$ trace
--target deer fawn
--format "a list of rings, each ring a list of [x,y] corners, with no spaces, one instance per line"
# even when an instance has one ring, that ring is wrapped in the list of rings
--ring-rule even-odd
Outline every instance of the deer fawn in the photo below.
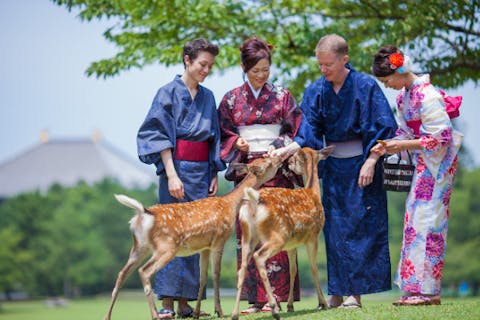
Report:
[[[219,288],[220,265],[224,245],[233,232],[237,207],[243,196],[243,190],[247,187],[257,188],[261,185],[274,177],[282,162],[280,157],[258,159],[247,165],[237,166],[236,170],[243,170],[247,175],[238,186],[229,193],[221,197],[212,197],[184,203],[166,204],[156,205],[146,208],[136,200],[123,195],[115,195],[116,199],[124,205],[134,209],[136,214],[130,221],[130,227],[133,237],[133,242],[128,261],[119,273],[112,294],[112,299],[105,320],[109,320],[119,291],[123,283],[150,253],[152,257],[139,269],[139,273],[153,319],[159,319],[154,301],[150,280],[151,276],[157,271],[161,269],[176,256],[188,256],[200,252],[200,285],[197,302],[193,315],[198,318],[200,312],[201,300],[207,279],[207,274],[210,252],[214,253],[214,264],[213,268],[215,311],[220,318],[224,316],[220,305]]]
[[[265,287],[274,319],[279,319],[279,309],[267,276],[265,265],[266,260],[282,250],[287,250],[290,263],[290,287],[287,307],[287,311],[293,311],[293,293],[294,279],[297,271],[296,262],[296,248],[302,244],[306,245],[311,270],[317,292],[319,309],[326,309],[328,306],[321,289],[318,276],[317,259],[318,236],[323,227],[325,219],[321,198],[317,166],[319,161],[328,157],[335,147],[331,146],[318,151],[307,148],[299,149],[289,160],[289,168],[297,174],[302,174],[305,180],[305,188],[294,189],[280,188],[264,188],[257,191],[250,188],[245,189],[245,197],[239,207],[239,217],[242,228],[242,264],[238,273],[237,294],[235,305],[232,314],[232,319],[238,319],[240,295],[248,262],[253,255],[256,265]],[[261,247],[253,253],[254,248],[261,241]]]

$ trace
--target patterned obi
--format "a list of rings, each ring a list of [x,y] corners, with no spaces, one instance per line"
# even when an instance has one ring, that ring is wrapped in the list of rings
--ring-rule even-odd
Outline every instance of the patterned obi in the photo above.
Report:
[[[241,126],[238,127],[240,135],[243,138],[248,142],[249,146],[249,153],[256,152],[266,152],[275,139],[279,137],[281,125],[277,124],[253,124],[255,125]]]
[[[193,161],[209,161],[209,143],[206,141],[200,141],[202,142],[183,140],[177,139],[173,158],[178,160]]]

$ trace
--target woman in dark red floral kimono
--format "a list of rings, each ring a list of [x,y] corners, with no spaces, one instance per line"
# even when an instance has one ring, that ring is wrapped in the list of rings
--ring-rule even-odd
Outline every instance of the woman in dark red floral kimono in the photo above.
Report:
[[[221,135],[221,159],[229,163],[247,163],[262,156],[269,151],[290,144],[298,129],[301,121],[301,112],[296,103],[295,99],[287,89],[267,82],[270,72],[272,46],[260,39],[254,37],[245,41],[241,47],[241,66],[247,79],[243,85],[226,93],[219,107],[219,112]],[[263,284],[252,259],[249,263],[246,276],[242,290],[242,300],[248,300],[251,306],[241,313],[245,314],[259,312],[270,312],[268,301]],[[290,281],[288,255],[283,251],[268,260],[266,264],[269,279],[276,298],[278,302],[287,301]],[[267,182],[263,186],[294,188],[294,183],[302,185],[301,177],[295,175],[284,166],[271,181]],[[237,233],[237,268],[241,263],[241,230],[237,219],[236,227]],[[237,184],[242,180],[243,176],[236,176],[233,170],[227,170],[225,177]],[[298,302],[300,295],[298,274],[294,280],[294,299]]]

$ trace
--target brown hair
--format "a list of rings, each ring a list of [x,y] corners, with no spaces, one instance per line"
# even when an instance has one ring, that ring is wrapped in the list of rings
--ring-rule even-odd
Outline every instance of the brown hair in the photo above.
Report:
[[[241,56],[241,61],[244,67],[244,72],[246,73],[257,64],[260,60],[264,59],[268,59],[270,65],[271,63],[271,51],[274,47],[265,41],[256,37],[251,37],[245,41],[240,48]]]
[[[219,47],[211,43],[207,40],[202,38],[198,38],[191,41],[185,44],[183,48],[183,53],[182,58],[184,66],[185,68],[185,64],[184,57],[188,56],[192,62],[193,61],[198,57],[199,52],[203,51],[211,53],[213,56],[217,56],[219,52]]]
[[[395,73],[395,69],[391,69],[391,64],[389,58],[391,54],[396,53],[403,55],[402,51],[399,50],[396,46],[392,45],[385,45],[387,46],[382,46],[374,56],[373,61],[371,68],[372,74],[377,77],[383,77],[388,76]]]

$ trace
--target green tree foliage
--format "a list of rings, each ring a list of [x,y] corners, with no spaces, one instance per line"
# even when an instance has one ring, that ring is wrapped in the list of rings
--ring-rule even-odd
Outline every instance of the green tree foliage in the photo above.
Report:
[[[27,193],[7,200],[0,205],[0,239],[2,246],[0,253],[0,290],[6,291],[17,290],[24,290],[33,295],[61,295],[72,296],[106,291],[111,290],[118,272],[127,259],[132,240],[128,224],[134,212],[119,204],[113,197],[113,193],[125,193],[138,199],[147,205],[155,203],[155,191],[153,186],[147,190],[126,190],[113,181],[106,180],[92,186],[83,183],[71,188],[65,188],[55,185],[44,195],[37,193]]]
[[[46,295],[63,295],[67,296],[86,295],[110,291],[121,268],[127,260],[132,239],[128,224],[133,214],[132,210],[120,204],[114,199],[113,194],[122,193],[132,196],[147,206],[156,202],[156,187],[152,186],[146,190],[127,190],[113,181],[105,180],[92,186],[81,183],[74,187],[66,188],[55,185],[45,195],[36,192],[19,195],[0,203],[0,286],[0,290],[7,293],[16,290],[26,291],[33,296]],[[445,265],[444,286],[456,287],[463,282],[468,282],[477,290],[480,283],[480,262],[475,258],[480,244],[480,222],[476,217],[480,212],[480,202],[479,193],[480,169],[470,170],[459,168],[451,201],[447,255]],[[406,194],[389,192],[389,235],[393,275],[399,259],[402,239],[405,199]],[[236,287],[236,243],[233,235],[225,247],[222,263],[221,287]],[[313,287],[305,248],[298,248],[299,271],[302,287]],[[318,259],[321,282],[326,285],[327,277],[325,247],[321,234]],[[129,288],[142,288],[138,277],[135,272],[123,286]],[[220,181],[224,194],[232,188],[222,177]]]
[[[373,53],[382,45],[395,44],[408,52],[415,62],[415,71],[431,73],[434,83],[445,88],[459,86],[470,80],[478,84],[480,76],[480,0],[375,1],[367,0],[255,0],[51,0],[57,4],[79,13],[81,19],[89,21],[93,19],[107,19],[112,24],[104,33],[105,38],[117,46],[119,52],[113,57],[92,63],[87,70],[87,74],[102,77],[117,75],[123,70],[142,67],[156,62],[167,66],[180,63],[183,43],[197,37],[206,37],[222,47],[216,64],[219,69],[240,65],[238,47],[247,38],[254,35],[264,38],[275,46],[273,61],[276,75],[298,98],[308,83],[318,76],[318,68],[312,53],[319,38],[328,33],[337,33],[349,40],[351,61],[354,67],[361,71],[369,72]]]

